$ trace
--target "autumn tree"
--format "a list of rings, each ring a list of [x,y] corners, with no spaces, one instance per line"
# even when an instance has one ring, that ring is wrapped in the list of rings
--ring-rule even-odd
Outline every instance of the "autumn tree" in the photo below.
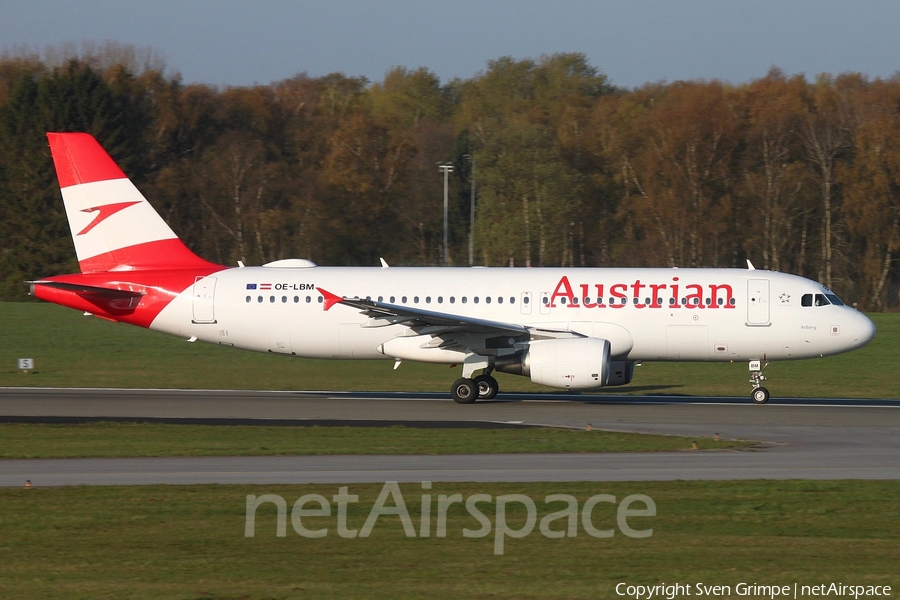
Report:
[[[810,220],[809,211],[801,201],[807,173],[802,162],[801,128],[806,126],[804,108],[808,86],[802,75],[788,79],[780,70],[772,69],[765,78],[754,81],[741,90],[739,100],[744,122],[742,134],[744,149],[739,166],[740,174],[736,184],[736,192],[740,197],[735,215],[735,229],[740,232],[747,250],[756,250],[762,258],[761,267],[765,269],[802,268],[796,258],[805,255],[805,248],[797,247],[807,239],[806,231]]]
[[[818,279],[831,289],[834,285],[835,222],[839,209],[839,197],[836,192],[836,175],[838,162],[848,149],[853,135],[853,124],[848,95],[848,76],[836,81],[824,75],[818,78],[809,96],[800,131],[806,159],[812,171],[819,191],[821,233],[821,256]]]
[[[619,120],[620,129],[610,136],[616,141],[609,150],[618,161],[625,197],[620,209],[642,236],[657,235],[666,263],[672,266],[701,266],[717,264],[727,256],[729,208],[732,181],[729,166],[736,143],[736,117],[729,94],[720,83],[677,82],[668,86],[649,86],[637,92],[629,109],[629,118]]]
[[[129,97],[115,92],[100,75],[88,66],[74,60],[48,73],[23,72],[11,87],[8,100],[0,109],[0,242],[1,294],[7,298],[24,298],[27,289],[22,282],[50,273],[74,271],[76,267],[68,225],[48,151],[46,131],[85,131],[91,133],[124,165],[130,165],[140,153],[139,139],[128,138],[128,133],[139,129],[140,124],[127,120],[134,117]]]
[[[882,311],[888,304],[887,296],[890,273],[897,261],[897,255],[900,250],[900,81],[893,80],[888,82],[875,82],[866,90],[863,105],[864,113],[852,137],[853,163],[838,170],[838,178],[844,190],[844,205],[848,226],[857,243],[860,284],[860,306]]]
[[[485,264],[570,265],[576,262],[575,245],[584,246],[585,175],[585,135],[591,105],[596,98],[610,90],[605,78],[579,54],[559,54],[541,57],[538,61],[504,58],[489,62],[489,70],[474,80],[458,85],[460,101],[457,119],[460,128],[467,131],[479,171],[480,207],[477,238]]]

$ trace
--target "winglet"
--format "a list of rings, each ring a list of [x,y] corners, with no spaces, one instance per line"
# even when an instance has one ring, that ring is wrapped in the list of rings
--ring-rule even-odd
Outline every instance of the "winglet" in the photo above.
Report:
[[[334,294],[333,294],[322,288],[316,287],[317,291],[323,296],[324,300],[324,310],[327,311],[334,305],[342,302],[343,298]]]

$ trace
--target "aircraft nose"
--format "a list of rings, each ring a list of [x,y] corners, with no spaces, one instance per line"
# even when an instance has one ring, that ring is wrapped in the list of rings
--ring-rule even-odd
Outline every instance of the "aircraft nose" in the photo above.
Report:
[[[850,332],[854,343],[854,347],[858,348],[867,344],[875,337],[876,329],[874,324],[867,316],[860,312],[856,312],[851,323]]]

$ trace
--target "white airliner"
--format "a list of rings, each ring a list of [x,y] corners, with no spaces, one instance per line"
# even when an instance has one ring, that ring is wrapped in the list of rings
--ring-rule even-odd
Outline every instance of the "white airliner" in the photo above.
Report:
[[[98,316],[225,346],[300,357],[343,359],[390,359],[462,365],[462,377],[453,383],[450,395],[461,404],[491,398],[499,392],[493,370],[527,376],[537,384],[570,390],[587,390],[630,383],[638,361],[748,361],[753,402],[766,403],[770,394],[762,385],[767,361],[802,359],[843,353],[866,345],[876,333],[873,323],[820,284],[799,276],[749,269],[541,268],[397,268],[320,267],[305,259],[280,260],[258,267],[224,267],[197,257],[181,241],[92,136],[81,133],[52,133],[48,136],[81,271],[30,282],[34,296]]]

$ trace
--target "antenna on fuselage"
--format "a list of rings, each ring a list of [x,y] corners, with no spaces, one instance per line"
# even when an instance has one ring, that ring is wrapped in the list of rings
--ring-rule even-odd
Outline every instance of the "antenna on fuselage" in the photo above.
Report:
[[[748,270],[756,270],[754,266],[750,260],[748,259],[746,259],[747,265]]]

